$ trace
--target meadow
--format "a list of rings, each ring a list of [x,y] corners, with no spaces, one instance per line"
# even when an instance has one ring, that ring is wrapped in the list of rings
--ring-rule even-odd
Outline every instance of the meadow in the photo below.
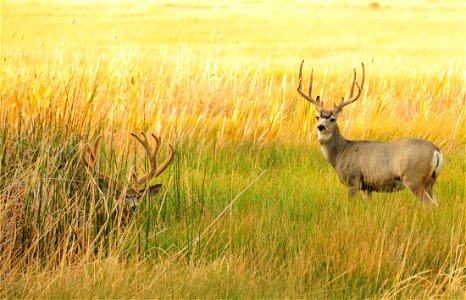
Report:
[[[437,1],[380,2],[380,8],[365,1],[213,1],[79,2],[39,1],[1,1],[0,151],[0,298],[462,298],[466,297],[466,183],[465,64],[466,27],[463,1]],[[361,99],[345,108],[339,122],[343,136],[353,139],[390,140],[412,137],[425,138],[439,146],[446,160],[434,189],[440,205],[434,209],[425,208],[407,191],[390,194],[375,194],[368,202],[361,197],[349,202],[346,189],[322,155],[316,136],[315,109],[296,92],[299,65],[304,58],[306,78],[314,68],[314,94],[320,94],[328,107],[349,92],[353,69],[365,62],[366,82]],[[163,190],[155,197],[146,197],[125,227],[112,211],[122,205],[119,192],[99,193],[95,179],[79,160],[83,143],[103,134],[98,166],[125,186],[134,167],[141,173],[149,167],[142,148],[130,137],[131,132],[154,132],[163,138],[162,159],[167,155],[166,142],[175,145],[175,159],[165,173],[152,182],[164,182]]]

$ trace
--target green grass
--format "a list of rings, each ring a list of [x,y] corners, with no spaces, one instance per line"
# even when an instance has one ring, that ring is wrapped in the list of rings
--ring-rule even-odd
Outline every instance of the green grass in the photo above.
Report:
[[[86,5],[3,1],[0,91],[0,298],[431,298],[462,298],[466,293],[466,247],[464,69],[464,21],[461,2],[382,5],[380,10],[371,10],[363,0],[351,5],[292,2],[209,2],[188,6],[189,3],[93,4]],[[441,206],[427,210],[407,191],[390,194],[375,194],[368,202],[361,197],[349,202],[346,189],[321,153],[315,137],[314,109],[296,94],[298,63],[306,58],[306,73],[315,68],[315,91],[323,96],[327,106],[347,92],[352,68],[364,60],[367,72],[367,83],[361,99],[344,111],[339,123],[345,137],[355,139],[389,140],[420,136],[440,146],[446,160],[434,189]],[[103,133],[99,166],[125,186],[134,165],[141,174],[148,164],[129,132],[155,132],[176,146],[176,156],[170,168],[157,180],[165,185],[158,197],[146,198],[127,224],[122,218],[119,192],[100,194],[93,176],[78,160],[83,142]],[[167,155],[164,144],[161,156]]]
[[[169,180],[164,207],[164,217],[156,225],[154,209],[150,212],[148,205],[159,206],[161,199],[153,199],[141,207],[137,220],[117,244],[101,241],[100,247],[109,249],[91,259],[85,257],[74,259],[72,253],[65,255],[55,252],[61,248],[41,244],[57,240],[46,234],[37,240],[39,246],[21,268],[12,268],[2,283],[3,296],[10,297],[287,297],[379,297],[391,294],[406,297],[434,295],[461,296],[464,291],[466,226],[464,198],[464,156],[450,154],[435,189],[441,205],[436,210],[426,210],[410,193],[377,194],[367,202],[361,198],[350,202],[346,198],[346,191],[331,168],[323,159],[318,149],[308,145],[287,145],[220,147],[214,143],[208,147],[192,147],[180,145],[177,149],[180,182],[178,188]],[[70,219],[76,218],[72,208],[60,203],[64,200],[85,201],[88,193],[73,197],[73,187],[56,174],[53,182],[40,175],[45,169],[39,168],[37,175],[32,174],[30,193],[42,188],[48,205],[60,207],[42,209],[43,213],[51,213],[65,224],[48,224],[52,229],[61,230],[67,227],[66,216],[71,209]],[[63,147],[61,138],[36,136],[39,145],[49,145],[36,149],[38,158],[52,157],[47,166],[60,164],[60,153],[73,157],[74,146]],[[264,174],[216,221],[216,216],[264,170]],[[32,261],[43,262],[43,267],[29,273]],[[11,172],[4,172],[3,182],[19,178]],[[31,226],[46,231],[38,222],[48,220],[39,216]],[[147,217],[150,217],[148,239],[144,239]],[[11,145],[2,144],[2,153],[8,153]],[[21,139],[10,137],[20,149]],[[27,161],[18,157],[16,161],[26,167]],[[72,174],[79,167],[74,163],[69,169]],[[29,202],[44,196],[29,195]],[[197,240],[208,227],[207,234]]]

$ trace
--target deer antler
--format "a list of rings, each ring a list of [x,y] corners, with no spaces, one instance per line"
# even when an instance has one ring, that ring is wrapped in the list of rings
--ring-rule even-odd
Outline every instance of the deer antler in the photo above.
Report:
[[[85,143],[81,152],[80,159],[81,161],[89,170],[94,169],[93,166],[95,162],[97,155],[97,151],[101,138],[102,140],[102,135],[99,135],[95,140],[92,145],[92,148],[89,143]],[[99,180],[100,180],[104,183],[107,187],[111,179],[111,177],[100,172],[97,172]]]
[[[172,145],[168,142],[168,156],[158,169],[157,166],[157,157],[161,143],[161,139],[154,134],[151,134],[155,142],[155,146],[151,150],[147,136],[144,132],[141,132],[142,138],[135,133],[130,133],[143,147],[148,155],[150,167],[150,171],[146,174],[138,178],[135,172],[133,172],[132,176],[134,183],[132,188],[135,192],[139,191],[140,186],[149,181],[153,178],[158,176],[165,171],[172,161],[174,157],[174,150]]]
[[[308,94],[305,94],[302,89],[302,68],[304,63],[304,59],[301,63],[299,73],[299,85],[297,90],[299,94],[314,105],[319,109],[323,109],[323,105],[320,101],[320,97],[318,95],[316,99],[315,100],[312,96],[313,73],[313,69],[311,72],[309,90]]]
[[[155,146],[151,149],[147,136],[143,131],[142,137],[141,137],[135,133],[130,134],[137,139],[139,143],[143,146],[149,158],[150,167],[150,171],[146,174],[138,178],[134,171],[132,175],[134,183],[132,187],[127,192],[127,196],[136,197],[140,196],[140,186],[149,181],[153,178],[158,176],[165,171],[174,158],[174,150],[172,145],[168,143],[168,149],[169,151],[167,159],[157,168],[157,157],[161,143],[161,139],[155,135],[151,134],[155,142]],[[87,143],[83,144],[80,157],[81,162],[90,170],[95,168],[93,168],[97,155],[97,151],[102,135],[99,135],[92,144]],[[99,180],[98,184],[101,188],[108,187],[110,182],[113,178],[100,172],[96,172]],[[161,184],[155,186],[160,188]]]
[[[342,100],[338,105],[334,105],[334,110],[336,111],[340,111],[343,107],[352,103],[358,99],[360,97],[362,89],[364,85],[365,77],[365,68],[363,63],[361,63],[362,67],[362,76],[361,85],[358,84],[356,80],[356,71],[354,68],[354,73],[353,80],[348,98],[350,99],[345,100],[343,97]],[[355,85],[356,85],[358,89],[358,93],[354,96],[353,95]]]

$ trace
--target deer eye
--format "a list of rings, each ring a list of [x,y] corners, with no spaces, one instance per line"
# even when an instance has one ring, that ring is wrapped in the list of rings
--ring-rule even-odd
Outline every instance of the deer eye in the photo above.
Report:
[[[316,116],[316,120],[319,120],[319,116]]]
[[[331,118],[330,120],[332,123],[335,122],[336,119],[335,118]]]

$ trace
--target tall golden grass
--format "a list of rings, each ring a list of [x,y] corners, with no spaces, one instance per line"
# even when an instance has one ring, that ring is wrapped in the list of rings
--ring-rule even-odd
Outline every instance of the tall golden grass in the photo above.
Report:
[[[139,3],[33,2],[2,1],[0,136],[1,289],[6,297],[463,297],[466,287],[466,221],[464,197],[465,154],[464,23],[462,2],[438,3],[382,4],[375,10],[362,0],[351,4],[290,2],[145,2]],[[361,99],[344,111],[340,125],[345,136],[354,139],[390,140],[407,137],[422,137],[441,147],[446,159],[438,184],[440,209],[426,212],[406,193],[379,196],[374,202],[348,204],[336,177],[321,157],[314,134],[313,108],[296,94],[297,72],[301,59],[306,59],[306,75],[314,68],[315,90],[329,107],[348,92],[353,69],[365,61],[367,82]],[[133,164],[142,170],[147,163],[128,133],[135,131],[155,132],[176,145],[177,155],[169,172],[161,178],[165,185],[162,197],[145,201],[132,222],[122,229],[121,218],[110,212],[119,207],[119,194],[104,195],[97,190],[92,177],[78,162],[81,141],[103,134],[101,167],[125,184]]]

